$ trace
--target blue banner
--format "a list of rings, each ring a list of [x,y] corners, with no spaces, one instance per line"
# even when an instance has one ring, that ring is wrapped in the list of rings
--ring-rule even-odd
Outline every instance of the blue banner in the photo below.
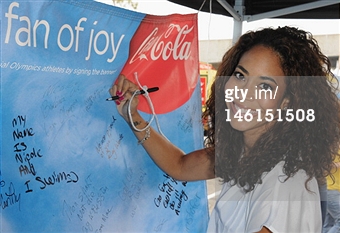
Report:
[[[208,219],[207,195],[205,182],[182,182],[174,180],[157,167],[137,141],[128,125],[119,115],[113,102],[105,99],[109,97],[108,91],[114,81],[123,70],[135,72],[131,58],[158,26],[163,24],[165,32],[158,36],[158,45],[162,39],[175,46],[181,47],[177,38],[187,39],[177,30],[172,31],[172,23],[193,35],[191,41],[185,44],[188,53],[197,57],[174,56],[173,67],[186,67],[186,62],[197,62],[190,74],[198,80],[188,80],[193,88],[174,109],[165,109],[158,115],[163,133],[174,143],[187,152],[203,147],[203,136],[200,116],[201,112],[200,93],[198,78],[197,33],[196,23],[190,26],[196,30],[187,30],[185,20],[173,22],[174,16],[152,16],[90,1],[1,1],[1,8],[1,153],[0,182],[1,232],[164,232],[205,232]],[[147,60],[151,65],[143,69],[155,72],[163,68],[155,61]],[[150,94],[151,99],[165,98],[166,93],[162,92],[162,84],[157,83],[160,89],[156,95]],[[144,25],[143,33],[137,33],[142,42],[133,42],[137,32]],[[141,80],[151,86],[154,80],[143,81],[143,70],[138,69]],[[191,18],[190,23],[197,20],[194,14],[182,18]],[[177,53],[164,47],[164,54]],[[154,50],[143,47],[146,55]],[[175,32],[177,36],[172,39],[167,35]],[[143,112],[147,120],[150,116],[149,112]],[[146,61],[135,57],[136,63]],[[165,75],[164,86],[168,82]]]

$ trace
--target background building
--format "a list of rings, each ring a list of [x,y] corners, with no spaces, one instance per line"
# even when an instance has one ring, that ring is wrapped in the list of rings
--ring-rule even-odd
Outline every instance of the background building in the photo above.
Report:
[[[199,57],[200,61],[212,64],[216,70],[224,54],[232,45],[232,39],[226,39],[224,40],[199,40]],[[317,40],[322,52],[327,56],[328,56],[331,61],[332,67],[336,75],[340,76],[339,66],[340,44],[340,34],[331,34],[327,35],[316,35],[313,37]]]

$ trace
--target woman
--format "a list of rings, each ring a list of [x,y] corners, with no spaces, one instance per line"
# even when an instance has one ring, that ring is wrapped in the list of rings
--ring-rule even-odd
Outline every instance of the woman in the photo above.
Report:
[[[208,131],[207,148],[186,154],[172,144],[152,129],[148,128],[144,131],[134,131],[135,135],[158,166],[175,179],[191,181],[221,177],[224,183],[220,196],[212,213],[207,232],[309,232],[321,232],[322,225],[321,221],[320,200],[317,180],[322,181],[326,175],[330,173],[334,157],[337,153],[339,138],[339,107],[334,88],[329,81],[331,74],[329,60],[321,53],[317,44],[310,34],[296,28],[284,27],[276,29],[267,28],[259,31],[247,33],[241,36],[239,40],[224,56],[214,83],[204,116],[210,118],[212,127]],[[132,123],[129,119],[126,106],[132,92],[139,88],[121,75],[110,90],[111,95],[119,95],[121,100],[117,102],[119,111],[126,121],[139,129],[144,128],[147,124],[136,109],[138,102],[137,98],[133,98],[131,110]],[[244,98],[240,97],[235,90],[242,90]]]

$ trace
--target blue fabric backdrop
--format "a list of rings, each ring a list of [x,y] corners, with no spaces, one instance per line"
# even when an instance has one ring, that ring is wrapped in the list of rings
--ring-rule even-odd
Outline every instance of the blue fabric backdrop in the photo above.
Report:
[[[157,167],[141,147],[128,126],[119,115],[113,102],[105,101],[109,96],[108,90],[128,60],[130,41],[146,15],[90,1],[34,1],[1,1],[1,145],[0,188],[1,232],[184,232],[205,232],[208,219],[208,211],[205,182],[179,182],[168,176]],[[201,148],[203,136],[200,119],[201,109],[199,85],[188,101],[174,111],[159,115],[160,124],[165,135],[174,143],[187,152]],[[149,115],[144,113],[147,120]]]

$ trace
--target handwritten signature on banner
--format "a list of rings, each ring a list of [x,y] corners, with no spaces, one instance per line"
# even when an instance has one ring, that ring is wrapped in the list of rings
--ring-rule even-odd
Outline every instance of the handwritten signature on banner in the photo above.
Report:
[[[0,198],[0,206],[2,210],[3,210],[10,207],[11,206],[18,205],[19,210],[20,210],[21,194],[16,192],[16,190],[14,185],[11,181],[8,186],[7,188],[6,185],[6,181],[2,179],[1,173],[1,169],[0,171],[0,191],[1,189]]]
[[[57,111],[65,116],[62,118],[67,118],[71,116],[76,106],[80,104],[78,100],[73,98],[75,96],[81,91],[79,85],[78,81],[70,82],[67,85],[62,83],[63,82],[59,81],[54,84],[49,86],[43,94],[42,99],[41,107],[40,108],[42,112],[44,119],[47,119],[53,111]],[[67,96],[64,94],[67,93]]]
[[[105,224],[109,218],[113,210],[113,206],[108,207],[104,204],[108,194],[109,189],[105,186],[97,187],[96,182],[92,178],[90,173],[85,180],[85,184],[81,186],[81,192],[80,190],[77,196],[77,199],[71,203],[66,198],[63,202],[63,215],[71,222],[76,220],[82,227],[82,232],[101,232],[105,231]]]
[[[201,110],[196,106],[195,105],[189,106],[189,105],[185,107],[185,110],[183,114],[179,116],[179,119],[177,125],[179,129],[186,133],[191,133],[193,129],[194,122],[197,118],[193,117],[199,115]]]
[[[105,133],[102,137],[100,141],[100,142],[97,143],[96,148],[97,153],[102,157],[106,157],[109,159],[117,159],[117,153],[124,137],[125,136],[121,133],[117,135],[113,133],[113,130],[116,119],[113,115],[112,120]]]
[[[43,159],[44,156],[40,148],[36,148],[35,146],[30,146],[28,142],[27,143],[28,138],[35,137],[35,132],[33,128],[28,125],[28,119],[26,115],[19,115],[12,120],[13,134],[12,132],[13,137],[14,151],[13,149],[15,161],[18,165],[18,170],[21,177],[26,176],[33,176],[37,182],[40,186],[41,191],[49,186],[53,186],[59,183],[77,183],[79,179],[78,175],[74,171],[66,172],[52,172],[51,176],[45,177],[37,176],[37,172],[35,164],[36,161]],[[31,180],[27,179],[25,183],[26,189],[26,193],[34,192],[32,188],[31,190],[30,184]],[[14,186],[11,186],[10,190],[14,190]]]
[[[118,193],[120,198],[123,202],[128,204],[130,207],[130,217],[134,218],[136,214],[137,210],[138,200],[139,200],[142,193],[141,192],[144,182],[145,182],[147,173],[141,168],[137,170],[133,170],[132,168],[129,168],[125,174],[122,181],[123,184],[121,188]]]
[[[173,210],[176,215],[180,215],[181,209],[183,202],[188,201],[188,196],[184,190],[185,186],[186,188],[187,182],[179,182],[174,179],[165,173],[163,176],[166,178],[163,182],[163,183],[158,185],[158,186],[160,193],[157,198],[154,199],[154,203],[156,207],[161,207],[162,205],[165,209],[169,207],[172,211]]]
[[[189,197],[185,191],[187,186],[187,182],[180,182],[174,179],[170,176],[168,174],[164,174],[165,179],[162,183],[158,185],[159,193],[158,197],[154,198],[154,202],[155,206],[159,208],[163,207],[163,208],[172,210],[178,217],[180,214],[184,215],[185,223],[185,227],[188,232],[192,232],[191,228],[195,218],[196,213],[199,209],[202,198],[198,192],[195,196]],[[164,218],[154,229],[155,232],[161,232],[163,225],[167,222]],[[181,208],[184,204],[186,202],[185,212],[181,213]]]

